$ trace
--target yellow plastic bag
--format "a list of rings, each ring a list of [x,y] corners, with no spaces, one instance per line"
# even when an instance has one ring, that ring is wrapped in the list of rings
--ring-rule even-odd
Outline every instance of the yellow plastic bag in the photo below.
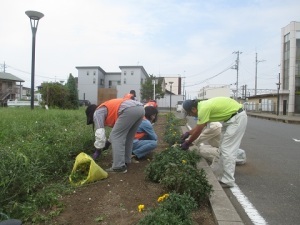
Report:
[[[105,171],[97,164],[95,162],[90,156],[82,152],[82,153],[78,154],[75,161],[72,171],[69,177],[69,179],[72,184],[77,186],[107,178],[109,174]]]

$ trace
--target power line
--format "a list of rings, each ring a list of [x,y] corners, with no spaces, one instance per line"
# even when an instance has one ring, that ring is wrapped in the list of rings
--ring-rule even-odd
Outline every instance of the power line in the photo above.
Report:
[[[19,69],[14,67],[6,64],[7,65],[6,68],[10,68],[16,71],[18,71],[26,74],[30,74],[32,73]],[[49,77],[38,75],[34,75],[42,78],[45,78],[55,80],[57,79],[62,80],[66,80],[68,79],[58,78],[56,75],[53,79],[53,77]]]
[[[191,85],[186,85],[186,87],[190,87],[195,86],[208,81],[209,80],[210,80],[220,75],[228,70],[232,68],[233,64],[233,62],[231,65],[219,73],[202,81]]]
[[[200,75],[200,74],[204,74],[203,73],[215,68],[215,65],[217,65],[221,63],[221,62],[225,60],[228,61],[227,59],[230,58],[230,62],[231,60],[231,58],[230,57],[227,57],[223,59],[216,63],[204,70],[198,73],[192,75],[186,76],[189,78]]]

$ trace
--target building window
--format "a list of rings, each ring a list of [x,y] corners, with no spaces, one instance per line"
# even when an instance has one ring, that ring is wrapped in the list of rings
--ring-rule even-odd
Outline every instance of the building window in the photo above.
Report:
[[[284,41],[285,43],[289,41],[290,40],[289,37],[290,33],[286,34],[284,37]]]
[[[89,71],[87,71],[87,75],[89,75]]]
[[[93,78],[93,84],[97,83],[96,82],[96,78]]]
[[[100,79],[100,84],[103,85],[104,85],[104,79]]]
[[[124,82],[122,83],[126,84],[126,78],[124,78]]]
[[[126,71],[124,71],[124,76],[126,76]]]
[[[95,70],[93,73],[94,77],[96,74]]]
[[[119,79],[117,82],[118,85],[121,85],[121,81]]]
[[[134,75],[134,71],[131,71],[131,75]]]
[[[143,84],[143,77],[141,80],[141,84]]]
[[[109,88],[113,87],[112,86],[112,82],[113,81],[109,80]]]
[[[8,89],[12,90],[13,83],[11,82],[6,83],[8,84]]]

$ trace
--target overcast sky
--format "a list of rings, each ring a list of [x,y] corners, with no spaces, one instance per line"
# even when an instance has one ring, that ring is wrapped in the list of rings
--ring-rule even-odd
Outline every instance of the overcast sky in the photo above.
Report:
[[[66,81],[71,72],[76,78],[78,74],[76,66],[99,66],[107,72],[120,72],[119,66],[126,66],[139,65],[144,67],[148,74],[156,76],[184,76],[185,89],[190,97],[196,96],[196,91],[207,85],[232,84],[234,90],[237,79],[237,71],[230,68],[234,65],[237,55],[232,52],[241,52],[238,81],[239,87],[246,84],[248,89],[254,89],[255,83],[255,56],[257,52],[258,66],[258,89],[266,88],[275,89],[278,78],[280,58],[281,29],[293,21],[300,21],[300,0],[294,0],[184,0],[52,0],[2,0],[0,18],[0,70],[3,71],[3,64],[6,63],[6,71],[26,81],[24,86],[30,87],[31,79],[31,65],[32,35],[29,19],[24,12],[28,10],[39,11],[45,15],[39,22],[36,39],[36,46],[35,87],[44,81],[51,82],[62,80]]]

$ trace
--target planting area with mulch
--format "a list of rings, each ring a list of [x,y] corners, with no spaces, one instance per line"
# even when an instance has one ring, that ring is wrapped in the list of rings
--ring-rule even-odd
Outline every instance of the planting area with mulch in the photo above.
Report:
[[[64,205],[64,210],[50,222],[51,224],[68,225],[80,224],[89,225],[126,225],[137,224],[140,219],[144,217],[148,209],[158,206],[157,199],[165,193],[161,185],[147,180],[145,174],[145,168],[150,162],[156,152],[164,151],[169,145],[163,141],[166,122],[166,116],[160,115],[154,127],[158,137],[158,146],[153,153],[136,163],[131,163],[128,167],[128,172],[124,174],[116,173],[110,173],[107,178],[94,183],[84,185],[75,189],[72,194],[62,196],[61,200]],[[194,224],[211,225],[216,225],[213,217],[209,203],[202,203],[200,208],[192,214],[193,218]],[[96,161],[103,169],[110,168],[112,160],[111,149],[102,154],[100,158]],[[145,205],[145,210],[141,212],[138,211],[138,205]]]

